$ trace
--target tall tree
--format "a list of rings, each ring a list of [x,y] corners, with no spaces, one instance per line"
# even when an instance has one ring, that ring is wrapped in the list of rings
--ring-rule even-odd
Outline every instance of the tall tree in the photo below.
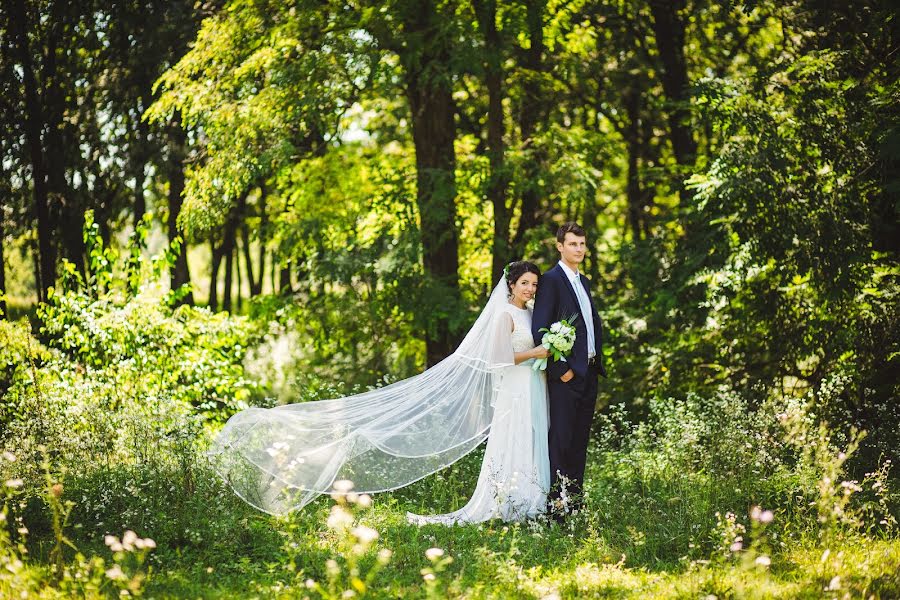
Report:
[[[512,258],[512,250],[509,238],[510,234],[511,212],[507,204],[507,190],[510,178],[505,162],[504,123],[504,108],[503,110],[505,72],[503,66],[505,55],[505,45],[497,24],[497,0],[472,0],[478,25],[484,44],[484,56],[483,60],[484,80],[488,96],[487,127],[487,149],[490,171],[486,194],[493,208],[493,239],[491,281],[498,281],[504,267]]]
[[[177,237],[181,237],[178,226],[178,218],[180,214],[183,201],[182,197],[185,185],[184,169],[185,147],[187,142],[185,132],[176,122],[167,128],[168,140],[168,178],[169,185],[168,196],[168,216],[167,220],[169,241],[173,241]],[[186,284],[190,284],[190,275],[187,262],[187,244],[181,243],[170,276],[170,289],[175,290]],[[190,292],[182,298],[181,303],[193,304],[193,294]]]
[[[162,78],[164,93],[149,113],[156,119],[167,119],[175,109],[182,111],[188,124],[200,127],[208,144],[203,160],[186,181],[185,222],[197,229],[218,227],[229,208],[252,183],[292,169],[299,157],[321,156],[331,144],[337,144],[340,119],[361,95],[386,82],[407,98],[416,163],[416,190],[423,266],[427,280],[424,304],[442,308],[423,312],[428,362],[435,362],[450,353],[458,335],[451,323],[459,322],[460,307],[455,168],[456,106],[453,96],[457,7],[454,2],[408,0],[389,5],[349,10],[341,3],[308,6],[300,16],[278,3],[236,4],[206,22],[192,51]],[[390,53],[398,58],[399,71],[383,60]],[[375,82],[383,70],[393,73]]]
[[[34,212],[37,221],[38,233],[39,262],[38,301],[44,301],[47,297],[49,288],[56,282],[56,265],[55,246],[53,242],[53,224],[51,220],[42,133],[46,126],[32,55],[32,50],[29,38],[30,20],[23,0],[13,0],[7,4],[8,29],[17,60],[21,67],[21,73],[24,96],[24,132],[29,152],[33,180]]]
[[[7,318],[7,304],[5,298],[7,292],[6,285],[6,266],[4,248],[6,241],[5,229],[3,221],[4,216],[0,213],[0,318]]]
[[[682,14],[685,10],[686,0],[650,0],[653,28],[662,69],[661,78],[664,91],[669,102],[668,120],[673,151],[677,162],[682,168],[689,168],[694,165],[697,149],[690,121],[690,96],[688,70],[685,52],[685,22]]]
[[[416,159],[417,203],[419,212],[424,268],[432,284],[427,302],[443,302],[453,311],[459,303],[458,275],[459,265],[456,217],[455,148],[456,128],[454,119],[456,110],[453,94],[453,74],[447,68],[453,57],[453,32],[446,27],[448,15],[439,10],[440,5],[432,0],[413,2],[403,13],[404,43],[397,45],[404,74],[404,83],[412,117],[412,130]],[[451,354],[456,341],[448,319],[437,319],[426,331],[426,359],[429,366]]]
[[[521,139],[527,157],[524,172],[524,184],[521,194],[519,223],[513,241],[514,256],[524,256],[526,234],[538,225],[540,201],[544,193],[539,183],[541,179],[541,164],[543,160],[543,151],[536,139],[539,124],[546,114],[546,103],[544,74],[547,68],[544,58],[545,47],[544,34],[544,23],[547,4],[546,0],[526,0],[527,47],[519,49],[520,61],[520,69],[523,74],[522,97],[518,118]]]

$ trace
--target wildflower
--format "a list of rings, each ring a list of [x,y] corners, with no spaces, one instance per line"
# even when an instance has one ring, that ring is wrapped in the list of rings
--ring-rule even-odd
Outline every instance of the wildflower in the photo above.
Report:
[[[353,524],[353,517],[347,510],[337,504],[336,506],[332,507],[331,513],[327,521],[328,527],[334,529],[343,529],[348,527]]]
[[[431,581],[435,581],[436,577],[434,573],[425,573],[423,576],[424,580],[429,582]]]
[[[388,549],[381,549],[378,553],[377,557],[379,564],[386,565],[389,561],[392,555],[392,551]]]
[[[436,561],[444,555],[444,550],[440,548],[435,547],[427,549],[425,553],[427,559],[432,561]]]
[[[770,566],[771,562],[771,558],[765,555],[761,555],[756,558],[755,563],[762,566],[766,567]]]
[[[351,531],[356,536],[358,540],[364,544],[370,544],[380,536],[377,531],[371,528],[364,526],[358,526]]]
[[[10,452],[5,450],[2,454],[2,458],[9,462],[15,462],[16,460],[16,456]]]
[[[730,551],[735,553],[740,551],[741,550],[743,546],[741,541],[736,541],[730,545]]]
[[[124,548],[128,551],[134,551],[134,544],[138,538],[134,531],[128,529],[123,536],[122,540],[122,544]]]
[[[272,447],[266,449],[266,451],[270,456],[274,457],[277,455],[281,454],[289,449],[289,445],[283,442],[275,442]]]
[[[15,478],[17,479],[12,479],[5,481],[4,486],[11,488],[17,488],[22,487],[24,483],[22,479]]]
[[[840,589],[840,576],[836,575],[831,580],[826,590],[828,591],[832,591]]]
[[[109,579],[116,580],[124,579],[126,577],[124,573],[118,564],[116,564],[109,569],[105,571],[105,574]]]
[[[62,495],[63,489],[63,485],[59,483],[55,483],[51,488],[51,493],[52,493],[54,497],[58,498]]]
[[[309,589],[313,589],[316,585],[314,580],[312,579],[307,579],[305,582],[305,586]]]
[[[365,508],[369,508],[372,504],[372,497],[367,494],[363,494],[359,496],[357,503],[359,507]]]
[[[338,492],[345,493],[345,494],[349,492],[353,489],[354,485],[352,481],[348,480],[339,480],[334,482],[333,489]]]
[[[848,495],[854,492],[863,491],[856,481],[844,481],[841,483],[841,487],[844,488],[844,494]]]

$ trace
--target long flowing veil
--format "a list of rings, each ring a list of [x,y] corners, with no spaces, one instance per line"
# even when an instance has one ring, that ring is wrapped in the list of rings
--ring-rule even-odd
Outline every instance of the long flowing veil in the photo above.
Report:
[[[264,512],[279,515],[301,508],[320,494],[331,492],[334,480],[353,480],[355,491],[371,493],[401,488],[449,465],[471,452],[486,438],[493,415],[493,402],[504,368],[515,363],[509,340],[509,321],[497,318],[507,301],[507,282],[503,276],[492,292],[488,302],[456,351],[444,360],[417,375],[381,388],[344,398],[285,405],[269,409],[251,408],[233,415],[214,440],[209,451],[216,469],[242,499]]]

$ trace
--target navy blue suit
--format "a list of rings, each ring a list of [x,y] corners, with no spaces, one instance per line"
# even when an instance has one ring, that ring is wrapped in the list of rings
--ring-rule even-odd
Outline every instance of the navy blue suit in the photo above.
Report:
[[[549,328],[552,323],[575,315],[576,340],[571,353],[564,361],[554,361],[551,356],[547,368],[550,420],[549,447],[552,489],[549,500],[552,504],[560,495],[559,475],[568,478],[567,493],[581,496],[589,436],[598,389],[598,375],[607,376],[602,361],[602,341],[603,329],[589,286],[589,280],[583,275],[578,276],[590,301],[592,322],[585,323],[575,292],[565,271],[558,263],[541,276],[532,317],[532,332],[536,345],[540,344],[543,336],[540,328]],[[596,358],[595,364],[588,364],[587,326],[594,327]],[[560,379],[571,368],[575,376],[566,383]]]

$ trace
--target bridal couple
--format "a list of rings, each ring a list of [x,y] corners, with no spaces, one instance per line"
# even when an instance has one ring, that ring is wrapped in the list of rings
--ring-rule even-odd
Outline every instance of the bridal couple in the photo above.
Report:
[[[575,223],[565,223],[556,233],[560,262],[542,275],[534,264],[523,261],[510,263],[478,318],[454,354],[415,377],[349,397],[240,411],[230,418],[209,449],[217,470],[245,501],[266,512],[280,515],[300,508],[321,494],[334,492],[334,481],[351,480],[357,493],[373,493],[401,488],[457,461],[488,439],[474,494],[463,508],[444,515],[407,515],[412,523],[466,524],[497,518],[519,522],[548,512],[557,520],[580,507],[589,435],[598,388],[598,375],[607,375],[601,361],[602,328],[586,277],[578,271],[586,252],[586,231]],[[577,334],[571,352],[563,360],[548,359],[546,371],[534,368],[534,362],[550,355],[541,344],[544,330],[563,319],[573,322]]]

